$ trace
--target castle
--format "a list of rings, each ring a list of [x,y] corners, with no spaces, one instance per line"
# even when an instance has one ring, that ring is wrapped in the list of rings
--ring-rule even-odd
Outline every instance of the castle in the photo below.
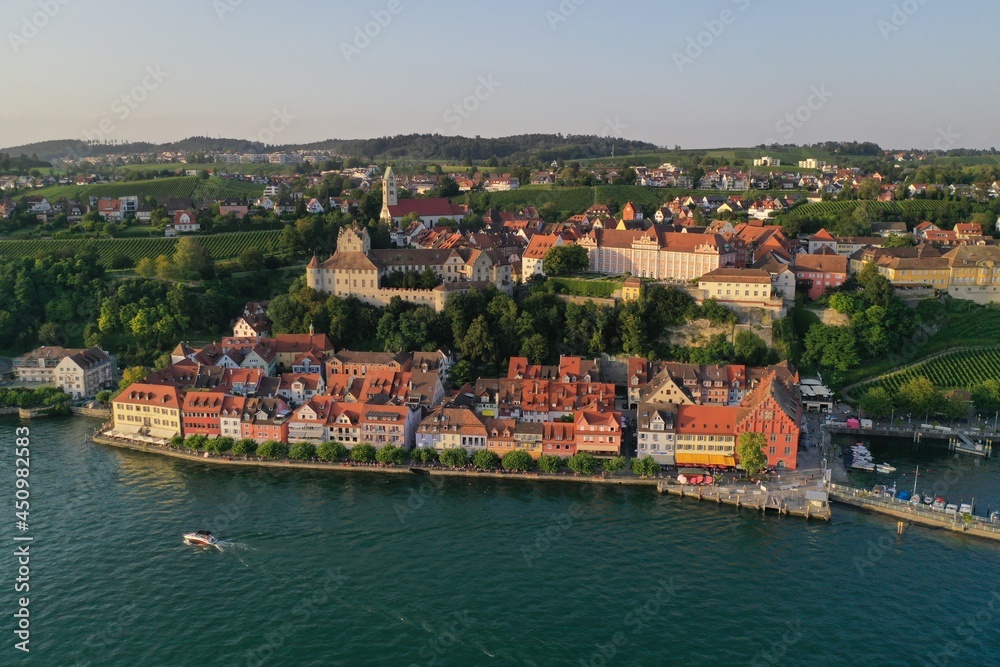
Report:
[[[493,285],[504,293],[512,294],[511,265],[499,251],[469,248],[435,249],[398,249],[372,250],[368,229],[344,227],[339,233],[337,251],[323,263],[314,256],[306,268],[307,285],[320,292],[345,298],[353,296],[365,303],[385,307],[395,295],[410,303],[429,306],[438,312],[442,311],[449,295],[456,292]],[[394,272],[422,272],[428,269],[433,270],[443,283],[434,289],[415,289],[382,287],[383,278]]]

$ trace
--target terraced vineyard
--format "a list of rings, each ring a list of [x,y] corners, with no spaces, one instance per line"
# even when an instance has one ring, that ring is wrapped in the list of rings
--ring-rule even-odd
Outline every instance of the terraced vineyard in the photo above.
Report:
[[[950,354],[946,354],[916,365],[899,372],[886,375],[865,386],[866,390],[879,385],[894,393],[906,382],[915,377],[925,376],[933,382],[935,386],[942,389],[967,388],[983,380],[1000,378],[1000,347],[956,351]]]
[[[867,202],[871,205],[879,209],[893,213],[935,211],[956,206],[960,203],[940,200],[904,200],[889,202]],[[794,209],[795,211],[806,214],[810,213],[819,214],[842,213],[851,212],[861,204],[861,200],[852,200],[848,201],[834,201],[804,204]],[[985,206],[978,204],[971,204],[972,212],[982,212],[987,210]]]
[[[84,244],[91,244],[96,248],[101,264],[110,267],[112,258],[122,254],[136,263],[144,257],[154,258],[160,255],[172,253],[177,242],[177,238],[138,238],[137,239],[53,240],[0,241],[0,258],[32,257],[66,248],[77,248]],[[201,236],[197,237],[208,253],[216,260],[236,259],[245,249],[257,247],[265,254],[271,254],[282,232],[275,230],[266,230]]]
[[[263,186],[245,182],[213,177],[206,181],[190,175],[190,177],[172,177],[149,180],[87,185],[75,185],[55,186],[30,192],[32,196],[43,196],[52,201],[64,197],[76,200],[87,199],[91,197],[119,197],[123,196],[154,197],[169,197],[188,200],[194,199],[259,198],[263,193]]]

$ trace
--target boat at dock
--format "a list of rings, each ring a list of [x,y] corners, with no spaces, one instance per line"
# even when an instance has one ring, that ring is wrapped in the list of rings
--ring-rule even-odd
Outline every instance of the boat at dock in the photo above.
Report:
[[[894,472],[898,469],[885,462],[874,465],[877,472],[885,474]]]

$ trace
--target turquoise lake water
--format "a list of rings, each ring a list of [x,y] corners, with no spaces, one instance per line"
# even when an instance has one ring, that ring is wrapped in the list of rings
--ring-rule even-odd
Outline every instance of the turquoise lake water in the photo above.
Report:
[[[18,421],[0,421],[3,554],[0,567],[4,628],[0,665],[873,665],[1000,665],[1000,545],[915,527],[897,538],[894,521],[837,507],[831,524],[770,516],[661,496],[651,490],[503,480],[425,480],[415,476],[232,469],[117,450],[84,441],[95,421],[60,419],[32,423],[31,654],[14,651],[13,432]],[[994,462],[951,458],[945,451],[875,444],[875,455],[900,467],[900,488],[908,487],[903,475],[919,462],[929,472],[917,488],[947,487],[949,499],[975,496],[979,511],[1000,507],[1000,469]],[[220,552],[185,546],[181,533],[208,528],[232,544]]]

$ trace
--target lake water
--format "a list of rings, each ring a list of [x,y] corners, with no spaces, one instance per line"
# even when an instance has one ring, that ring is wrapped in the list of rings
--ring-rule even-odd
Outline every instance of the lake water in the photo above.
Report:
[[[899,539],[894,521],[836,506],[831,524],[758,514],[657,495],[653,490],[508,480],[427,479],[392,475],[234,469],[122,451],[84,441],[95,421],[68,418],[32,422],[31,654],[13,650],[15,564],[10,545],[0,559],[0,588],[5,620],[0,665],[878,665],[1000,665],[1000,585],[995,583],[1000,545],[913,527]],[[874,445],[876,458],[897,464],[902,489],[909,466],[919,463],[929,471],[917,489],[946,483],[949,499],[975,496],[980,510],[1000,507],[997,465],[902,443]],[[3,540],[13,546],[14,420],[0,421]],[[181,533],[208,528],[232,544],[220,551],[184,546]]]

